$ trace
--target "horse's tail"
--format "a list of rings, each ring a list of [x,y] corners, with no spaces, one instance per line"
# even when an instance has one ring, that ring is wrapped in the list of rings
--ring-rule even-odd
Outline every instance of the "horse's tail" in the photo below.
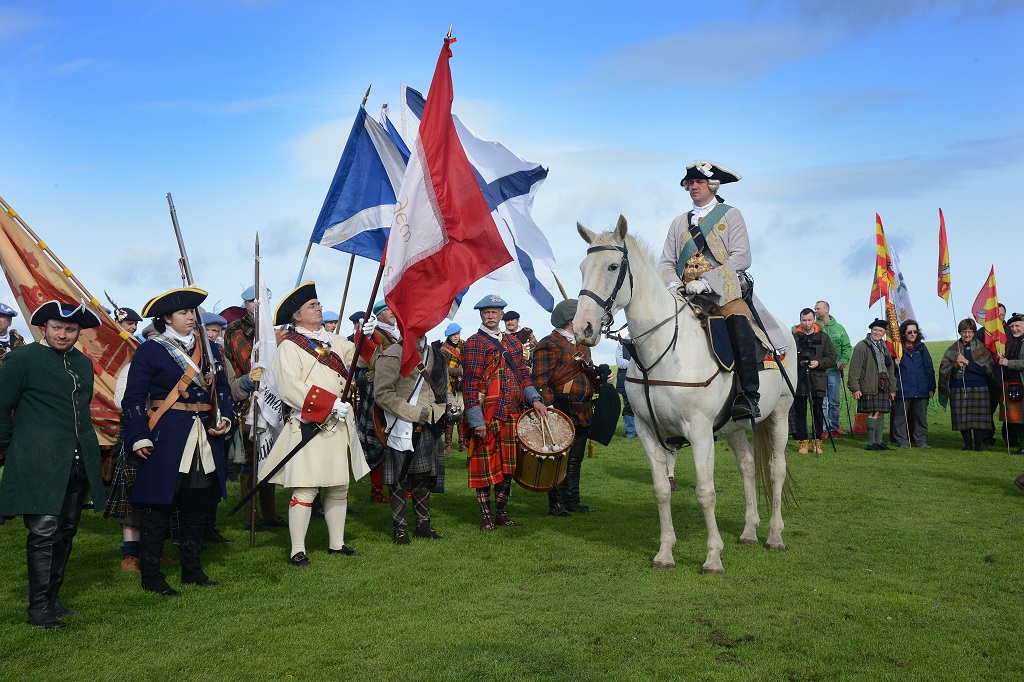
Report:
[[[773,481],[771,474],[771,464],[773,452],[772,431],[776,428],[780,428],[777,420],[769,419],[762,422],[754,433],[754,441],[753,445],[755,466],[755,476],[758,486],[764,495],[769,509],[772,509]],[[782,491],[782,499],[783,509],[798,505],[797,494],[798,485],[788,465]]]

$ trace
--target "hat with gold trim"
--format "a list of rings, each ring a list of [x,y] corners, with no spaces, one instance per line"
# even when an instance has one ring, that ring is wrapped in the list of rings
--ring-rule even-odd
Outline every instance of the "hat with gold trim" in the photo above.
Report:
[[[173,289],[152,298],[144,304],[141,313],[144,317],[160,318],[180,310],[194,310],[205,301],[208,296],[208,292],[197,287],[192,286]]]

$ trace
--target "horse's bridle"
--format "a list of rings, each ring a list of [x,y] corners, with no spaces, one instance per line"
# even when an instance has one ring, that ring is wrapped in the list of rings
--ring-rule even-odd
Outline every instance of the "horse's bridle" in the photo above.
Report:
[[[607,298],[602,298],[592,291],[585,289],[580,289],[580,296],[586,296],[591,298],[603,309],[604,313],[601,322],[601,333],[607,334],[613,321],[612,307],[628,273],[630,286],[630,295],[632,295],[633,287],[633,277],[629,267],[627,247],[624,242],[622,246],[609,245],[592,247],[587,250],[587,255],[602,251],[619,251],[623,254],[619,266],[619,273],[615,284]]]

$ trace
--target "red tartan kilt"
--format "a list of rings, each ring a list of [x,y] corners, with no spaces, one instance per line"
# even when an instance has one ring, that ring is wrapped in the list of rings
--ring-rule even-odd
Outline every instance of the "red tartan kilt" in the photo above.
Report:
[[[507,419],[493,419],[487,426],[489,439],[486,443],[476,436],[474,431],[470,431],[468,463],[468,487],[473,488],[487,487],[511,478],[515,470],[518,451],[518,444],[516,436],[516,421],[519,415],[514,413]]]
[[[1000,417],[1003,422],[1018,424],[1024,423],[1024,400],[1016,402],[1012,402],[1007,398],[1005,402],[1001,402],[1000,409]],[[1012,382],[1007,382],[1005,386],[1007,394],[1010,386],[1017,385]]]

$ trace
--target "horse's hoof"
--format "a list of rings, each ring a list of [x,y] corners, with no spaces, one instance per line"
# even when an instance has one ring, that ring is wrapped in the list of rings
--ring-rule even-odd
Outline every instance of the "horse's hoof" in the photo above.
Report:
[[[702,574],[709,575],[721,575],[725,573],[724,567],[710,567],[704,566],[701,570]]]
[[[760,543],[756,537],[752,538],[748,538],[740,537],[739,542],[740,545],[756,545]]]
[[[675,566],[674,562],[666,561],[654,560],[652,563],[652,568],[657,569],[665,570],[674,568]]]
[[[771,551],[784,551],[785,547],[784,543],[780,541],[781,542],[770,542],[766,543],[765,548]]]

